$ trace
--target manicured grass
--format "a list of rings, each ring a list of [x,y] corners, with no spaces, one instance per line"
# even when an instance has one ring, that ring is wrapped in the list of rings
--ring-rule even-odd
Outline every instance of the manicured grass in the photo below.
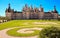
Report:
[[[14,28],[16,29],[12,29],[8,31],[7,30],[7,34],[11,36],[23,37],[30,36],[38,35],[40,31],[38,30],[32,30],[35,32],[31,33],[18,33],[17,31],[23,28]]]
[[[59,26],[60,28],[60,21],[54,20],[48,21],[50,20],[14,20],[0,24],[0,30],[2,30],[6,28],[17,27],[42,27],[55,26]],[[57,25],[55,24],[44,24],[46,25],[42,24],[38,24],[40,25],[31,24],[34,22],[53,22],[57,23]],[[24,24],[27,23],[29,24]]]
[[[56,20],[14,20],[10,21],[0,24],[0,30],[2,30],[8,28],[18,27],[25,28],[32,28],[36,27],[43,28],[52,27],[50,26],[60,27],[60,21]],[[31,34],[25,34],[17,33],[16,31],[20,29],[21,28],[16,28],[11,30],[10,29],[7,33],[8,35],[15,36],[31,36],[38,35],[39,31],[38,30],[34,30],[35,32]],[[47,24],[34,24],[34,22],[40,23],[38,22],[42,23],[43,21],[43,23],[47,22]],[[49,24],[48,25],[49,22],[53,22]],[[51,24],[53,23],[58,23],[56,24]],[[38,32],[37,33],[37,31],[38,31]]]

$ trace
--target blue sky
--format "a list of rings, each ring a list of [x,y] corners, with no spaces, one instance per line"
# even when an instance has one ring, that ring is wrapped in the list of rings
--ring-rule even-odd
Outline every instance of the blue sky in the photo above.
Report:
[[[53,10],[55,4],[56,6],[56,8],[60,15],[60,7],[59,3],[60,5],[60,0],[0,0],[0,16],[5,16],[5,11],[8,6],[9,2],[11,4],[11,8],[18,11],[21,11],[24,5],[27,4],[28,4],[28,6],[32,5],[34,8],[34,6],[38,8],[40,7],[40,4],[42,4],[42,8],[43,7],[45,12],[50,11],[48,10]]]

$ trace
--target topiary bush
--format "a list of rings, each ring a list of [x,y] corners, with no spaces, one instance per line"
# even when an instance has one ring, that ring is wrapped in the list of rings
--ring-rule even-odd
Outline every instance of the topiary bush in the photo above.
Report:
[[[39,38],[60,38],[60,30],[56,27],[51,27],[43,29],[40,33]]]

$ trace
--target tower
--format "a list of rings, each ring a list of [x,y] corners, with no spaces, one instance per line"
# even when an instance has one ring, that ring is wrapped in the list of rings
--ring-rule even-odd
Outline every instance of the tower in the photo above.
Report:
[[[29,19],[29,8],[26,3],[25,6],[23,9],[23,19]]]
[[[42,5],[40,5],[40,12],[44,12]]]
[[[39,14],[39,19],[43,19],[44,17],[44,10],[41,4],[40,7],[39,13],[38,16]]]
[[[14,10],[11,9],[10,4],[9,2],[8,7],[5,12],[6,13],[6,17],[9,19],[12,19],[13,18],[12,14],[13,15]]]
[[[34,17],[32,18],[37,19],[38,19],[38,10],[39,12],[38,8],[34,7]]]
[[[56,6],[54,6],[53,15],[54,17],[52,18],[57,19],[58,17],[58,11],[56,10]]]
[[[34,19],[35,17],[35,12],[36,14],[35,9],[36,9],[35,5],[33,9],[31,4],[31,8],[30,6],[31,9],[30,10],[31,16],[30,14],[30,19]]]

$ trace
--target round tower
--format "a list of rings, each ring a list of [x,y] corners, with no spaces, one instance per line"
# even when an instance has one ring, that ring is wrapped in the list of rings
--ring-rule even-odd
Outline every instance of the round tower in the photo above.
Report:
[[[11,9],[10,4],[9,2],[8,7],[5,12],[6,13],[6,17],[10,19],[12,19],[13,15],[12,17],[14,10]]]
[[[41,4],[40,6],[39,12],[38,16],[39,14],[39,19],[43,19],[44,17],[44,10]]]
[[[30,9],[29,13],[30,11],[29,15],[29,19],[32,19],[33,15],[33,9],[32,5],[28,8]]]
[[[38,19],[38,12],[39,12],[38,8],[34,7],[34,17],[32,18],[37,19]]]
[[[23,19],[29,19],[29,8],[26,3],[25,6],[23,9]]]
[[[58,17],[58,11],[56,10],[56,6],[54,6],[53,15],[55,16],[52,18],[57,19]]]

